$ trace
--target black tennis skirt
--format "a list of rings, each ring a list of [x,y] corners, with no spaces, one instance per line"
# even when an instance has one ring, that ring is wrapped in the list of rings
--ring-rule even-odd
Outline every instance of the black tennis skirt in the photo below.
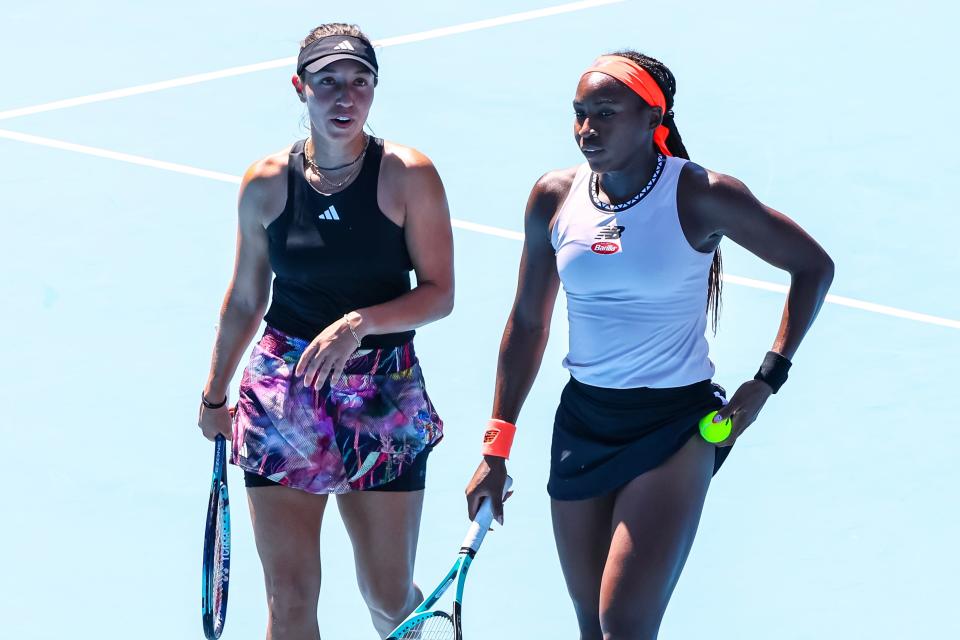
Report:
[[[556,414],[551,452],[551,467],[547,493],[556,500],[580,500],[607,494],[623,486],[636,477],[662,464],[685,444],[692,435],[699,437],[698,422],[704,415],[723,406],[725,395],[723,388],[707,380],[683,387],[657,389],[652,388],[615,389],[596,387],[582,383],[571,377],[562,394]],[[731,449],[717,447],[714,474],[720,467]]]

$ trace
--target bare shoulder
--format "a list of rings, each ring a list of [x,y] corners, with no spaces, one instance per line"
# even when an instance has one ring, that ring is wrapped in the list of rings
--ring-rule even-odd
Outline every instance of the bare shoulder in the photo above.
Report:
[[[561,201],[568,195],[579,166],[549,171],[538,179],[533,188],[531,196],[544,199]]]
[[[745,184],[733,176],[728,175],[705,168],[693,162],[689,162],[683,167],[678,184],[678,192],[681,202],[698,208],[704,205],[714,204],[725,199],[741,197],[750,193]]]
[[[579,166],[550,171],[539,178],[532,189],[528,200],[526,214],[528,221],[535,220],[546,224],[550,222],[569,193]]]
[[[436,170],[431,159],[415,148],[389,141],[384,141],[384,150],[381,171],[385,173],[387,178],[404,180],[421,178],[425,175],[436,175]]]
[[[241,215],[254,218],[264,226],[280,215],[285,207],[287,195],[287,171],[289,163],[290,146],[282,150],[264,157],[250,165],[244,175],[241,185],[239,198]]]
[[[678,182],[677,205],[681,224],[691,246],[702,251],[714,249],[721,237],[737,226],[750,212],[765,209],[742,181],[732,176],[711,170],[691,162],[685,165]]]
[[[430,212],[439,214],[441,218],[448,218],[449,214],[444,187],[439,175],[431,160],[424,154],[414,148],[384,140],[384,150],[380,173],[378,191],[378,201],[383,212],[399,226],[405,226],[409,212],[417,212],[418,219],[431,218]]]

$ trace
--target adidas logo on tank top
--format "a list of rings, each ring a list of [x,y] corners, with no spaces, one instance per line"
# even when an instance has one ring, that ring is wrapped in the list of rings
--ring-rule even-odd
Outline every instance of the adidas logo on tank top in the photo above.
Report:
[[[323,220],[336,221],[340,221],[340,218],[334,206],[331,206],[323,212],[318,215],[318,219]]]
[[[349,41],[345,40],[334,47],[334,50],[345,50],[354,51],[355,49],[350,43]]]

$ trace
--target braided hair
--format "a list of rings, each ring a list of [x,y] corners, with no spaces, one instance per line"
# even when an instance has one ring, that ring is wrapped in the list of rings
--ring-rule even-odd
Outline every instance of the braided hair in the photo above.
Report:
[[[626,58],[639,65],[653,77],[665,96],[667,110],[663,115],[663,124],[670,131],[666,141],[668,149],[674,156],[689,160],[689,155],[678,130],[674,116],[673,108],[676,89],[676,81],[673,74],[666,65],[654,58],[633,50],[622,50],[607,54]],[[707,308],[711,315],[711,328],[716,333],[721,304],[722,280],[722,260],[719,246],[715,251],[708,279],[708,291]]]

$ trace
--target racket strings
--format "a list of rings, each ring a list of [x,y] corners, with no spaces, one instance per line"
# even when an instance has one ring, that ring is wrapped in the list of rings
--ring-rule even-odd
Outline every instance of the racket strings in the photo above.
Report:
[[[455,640],[455,634],[454,621],[445,613],[441,612],[436,612],[432,615],[422,619],[414,626],[406,630],[402,635],[395,637],[399,640]]]
[[[224,552],[223,545],[225,533],[224,505],[221,499],[217,505],[215,529],[216,533],[214,545],[212,590],[213,612],[213,621],[215,629],[219,631],[222,627],[224,621],[222,613],[224,606]]]

